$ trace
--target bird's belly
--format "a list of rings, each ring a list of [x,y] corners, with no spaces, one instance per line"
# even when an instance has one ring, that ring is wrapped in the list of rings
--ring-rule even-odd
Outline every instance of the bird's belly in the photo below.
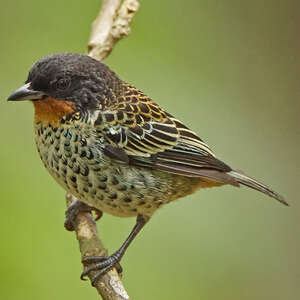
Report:
[[[150,216],[161,206],[173,200],[186,195],[192,192],[197,184],[198,180],[170,174],[145,168],[136,167],[113,161],[104,155],[100,147],[94,147],[94,142],[91,137],[83,132],[73,132],[66,128],[54,131],[52,127],[36,127],[36,142],[39,154],[47,170],[62,187],[82,201],[105,212],[116,216],[125,217],[135,216],[141,214]]]

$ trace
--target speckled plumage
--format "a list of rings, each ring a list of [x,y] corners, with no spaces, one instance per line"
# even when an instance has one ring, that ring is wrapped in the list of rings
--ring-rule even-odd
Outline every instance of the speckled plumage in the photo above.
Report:
[[[54,128],[50,125],[44,125],[40,122],[35,125],[35,138],[39,154],[46,168],[55,179],[63,188],[90,205],[99,209],[104,212],[117,216],[124,217],[136,216],[137,214],[141,214],[151,216],[156,209],[169,202],[190,193],[199,183],[198,178],[190,178],[166,173],[156,170],[149,170],[142,167],[136,167],[116,161],[105,155],[101,149],[103,146],[99,140],[96,131],[87,126],[77,125],[65,125],[58,129]],[[156,180],[160,177],[160,181]]]
[[[49,172],[63,188],[88,204],[112,215],[128,217],[139,214],[151,216],[157,208],[171,201],[194,192],[198,187],[215,186],[227,183],[238,184],[230,177],[225,177],[221,172],[214,174],[213,170],[230,171],[229,167],[217,159],[206,144],[178,120],[163,110],[147,96],[131,85],[122,81],[104,65],[86,56],[75,56],[70,53],[62,56],[50,56],[35,64],[29,74],[28,80],[34,89],[42,90],[48,94],[44,99],[33,102],[35,106],[35,139],[41,159]],[[207,166],[212,177],[201,177],[196,173],[201,171],[193,167],[194,162],[201,162],[201,166]],[[178,164],[166,164],[166,155],[178,160],[174,154],[192,164],[183,167]],[[68,77],[73,83],[65,89],[60,89],[57,82]],[[64,113],[60,103],[68,103]],[[79,57],[82,63],[74,63]],[[57,113],[57,118],[53,117],[53,111]]]
[[[263,184],[232,168],[218,159],[204,142],[181,122],[164,110],[141,91],[121,80],[105,65],[85,55],[66,53],[44,57],[32,67],[25,85],[10,96],[8,100],[32,100],[35,108],[35,139],[39,154],[47,170],[63,188],[87,204],[103,212],[122,217],[138,216],[136,225],[120,249],[107,258],[86,258],[85,263],[98,262],[95,266],[90,267],[81,275],[85,275],[92,270],[99,270],[92,282],[119,262],[129,244],[156,210],[165,204],[192,193],[201,188],[230,184],[234,186],[244,185],[262,192],[286,204],[283,198]]]

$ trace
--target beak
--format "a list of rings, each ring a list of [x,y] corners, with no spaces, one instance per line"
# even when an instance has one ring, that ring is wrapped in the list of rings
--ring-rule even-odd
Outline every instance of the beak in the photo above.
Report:
[[[27,83],[15,91],[8,97],[8,101],[12,101],[31,100],[39,100],[43,98],[46,94],[40,91],[36,91],[31,88],[31,83]]]

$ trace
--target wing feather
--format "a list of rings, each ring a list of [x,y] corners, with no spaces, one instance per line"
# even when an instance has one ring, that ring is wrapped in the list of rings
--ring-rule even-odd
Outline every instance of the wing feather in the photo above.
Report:
[[[148,97],[138,90],[128,84],[123,83],[121,96],[115,95],[109,106],[100,107],[100,110],[96,112],[91,123],[95,128],[101,142],[101,147],[104,147],[104,153],[112,159],[128,164],[149,168],[189,177],[200,177],[205,187],[226,184],[230,184],[236,186],[240,184],[245,185],[269,195],[287,205],[283,198],[263,184],[239,172],[234,170],[216,157],[206,143],[202,140],[192,131],[180,121],[169,114],[162,109]]]
[[[125,97],[119,97],[115,103],[109,107],[109,110],[99,111],[94,123],[97,128],[97,132],[104,137],[108,144],[114,147],[114,151],[108,151],[108,153],[113,153],[114,157],[118,157],[115,153],[115,149],[120,148],[123,157],[124,153],[128,154],[130,163],[140,166],[146,166],[168,172],[189,176],[204,176],[204,172],[210,178],[228,182],[232,183],[234,180],[228,178],[223,176],[216,176],[216,174],[222,172],[230,172],[231,168],[221,161],[216,158],[208,146],[192,131],[181,122],[166,112],[162,109],[148,97],[133,87],[125,84],[126,91],[123,93]],[[215,170],[217,173],[211,172]]]

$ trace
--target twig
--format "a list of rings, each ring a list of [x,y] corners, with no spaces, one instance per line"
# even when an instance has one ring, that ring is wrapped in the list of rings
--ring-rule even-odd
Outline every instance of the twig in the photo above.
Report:
[[[80,212],[76,219],[75,230],[82,258],[88,256],[103,256],[107,255],[107,251],[104,246],[100,238],[98,233],[96,224],[93,217],[91,213],[85,212]],[[115,268],[114,268],[103,276],[96,282],[95,287],[104,300],[129,300],[129,297],[127,293]],[[68,192],[66,196],[67,208],[71,205],[72,202],[77,200],[79,200],[70,194]],[[91,272],[89,275],[89,278],[95,274],[95,272]]]
[[[137,0],[103,0],[101,10],[98,16],[94,22],[93,22],[91,35],[88,44],[88,52],[89,56],[101,61],[107,57],[114,47],[117,42],[124,37],[130,35],[130,24],[133,18],[139,7],[139,4]]]
[[[112,50],[117,42],[124,37],[130,35],[130,23],[139,7],[138,0],[103,0],[101,9],[99,14],[92,26],[92,30],[88,46],[88,55],[98,60],[104,60]],[[77,215],[75,230],[82,258],[88,256],[100,256],[107,255],[107,251],[104,246],[99,236],[96,225],[92,215],[86,212],[82,212]],[[115,268],[113,268],[96,282],[95,287],[104,300],[129,300],[129,297]],[[67,207],[69,207],[71,203],[77,199],[72,195],[67,193],[66,197]],[[89,277],[90,279],[94,272],[90,273]]]

